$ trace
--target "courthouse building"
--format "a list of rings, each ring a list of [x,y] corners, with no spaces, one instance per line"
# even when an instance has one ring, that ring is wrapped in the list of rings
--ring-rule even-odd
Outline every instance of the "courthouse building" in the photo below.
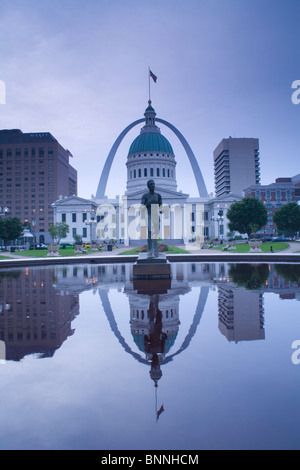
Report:
[[[232,203],[241,200],[243,196],[241,192],[237,193],[227,192],[216,197],[208,193],[198,161],[186,139],[177,128],[167,121],[156,117],[156,113],[150,100],[143,117],[133,122],[124,129],[114,143],[105,162],[95,197],[88,199],[72,196],[59,198],[53,205],[55,213],[55,222],[64,221],[71,227],[66,242],[74,242],[74,235],[83,236],[83,242],[108,240],[113,239],[126,245],[146,244],[147,235],[146,218],[140,204],[142,196],[147,190],[147,180],[154,179],[157,192],[161,194],[163,202],[160,227],[160,238],[171,244],[186,244],[194,240],[202,244],[205,238],[217,238],[226,239],[228,231],[226,213]],[[114,157],[123,139],[133,127],[143,124],[138,136],[134,139],[124,160],[127,169],[126,194],[110,200],[106,195],[106,187]],[[180,141],[193,171],[198,191],[196,195],[186,194],[179,190],[180,180],[176,172],[176,157],[171,144],[162,133],[157,123],[167,126]],[[258,162],[256,158],[253,162],[253,175]],[[258,154],[258,142],[255,142],[256,154]],[[256,179],[247,181],[255,183]]]

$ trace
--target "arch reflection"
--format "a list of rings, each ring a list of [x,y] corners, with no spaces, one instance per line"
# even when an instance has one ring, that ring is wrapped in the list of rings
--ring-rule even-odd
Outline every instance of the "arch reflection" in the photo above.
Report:
[[[215,297],[213,310],[206,311],[208,315],[217,315],[219,333],[232,342],[265,340],[265,313],[264,298],[269,292],[285,301],[300,301],[300,269],[298,265],[257,265],[214,263],[174,263],[172,267],[171,285],[164,284],[162,279],[159,283],[142,285],[132,281],[132,264],[106,265],[73,265],[38,268],[0,270],[0,347],[6,351],[6,360],[19,361],[29,354],[42,358],[52,357],[68,338],[76,333],[71,323],[80,313],[80,297],[83,292],[90,291],[99,295],[103,310],[113,333],[125,352],[141,363],[147,365],[153,377],[163,371],[163,367],[188,348],[199,326],[209,294]],[[128,328],[127,332],[121,332],[109,299],[118,291],[128,299]],[[189,295],[193,289],[199,297],[191,302]],[[183,310],[183,304],[188,308],[188,312]],[[184,295],[188,301],[182,302]]]
[[[188,347],[196,331],[201,319],[209,293],[209,287],[203,286],[200,291],[197,307],[187,334],[179,348],[173,352],[170,351],[174,345],[180,324],[179,313],[180,296],[190,291],[188,284],[171,287],[171,280],[148,281],[137,280],[126,285],[124,292],[129,297],[130,311],[130,323],[131,333],[135,344],[140,352],[134,351],[128,344],[120,332],[112,310],[107,291],[99,289],[99,294],[104,311],[114,334],[125,351],[141,363],[151,365],[150,376],[156,384],[162,375],[161,366],[169,362]]]

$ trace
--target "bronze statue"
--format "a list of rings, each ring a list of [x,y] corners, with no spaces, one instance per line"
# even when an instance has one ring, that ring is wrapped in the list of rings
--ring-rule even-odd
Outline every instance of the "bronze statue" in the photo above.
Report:
[[[141,204],[145,206],[147,210],[148,218],[148,247],[149,251],[148,256],[149,258],[158,257],[158,248],[157,239],[159,235],[159,210],[162,205],[162,200],[161,195],[155,192],[155,184],[154,180],[149,180],[147,184],[149,192],[143,195],[141,200]]]

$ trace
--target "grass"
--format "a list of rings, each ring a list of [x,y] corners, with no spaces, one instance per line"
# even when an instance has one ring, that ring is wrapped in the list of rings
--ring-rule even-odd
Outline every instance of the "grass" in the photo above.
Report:
[[[274,252],[279,252],[284,250],[289,247],[289,243],[279,242],[269,242],[265,243],[262,243],[261,248],[262,252],[269,253],[271,250],[271,245]],[[17,255],[36,258],[42,258],[48,256],[48,249],[42,250],[26,250],[14,253]],[[59,249],[59,255],[63,257],[76,256],[81,255],[81,253],[74,253],[74,248],[70,247],[65,248],[67,249]],[[175,246],[169,245],[169,250],[163,253],[170,254],[187,254],[191,252]],[[247,243],[237,244],[236,249],[227,251],[229,252],[238,253],[247,253],[250,249]],[[118,254],[122,255],[137,255],[141,253],[141,247],[136,247]],[[211,249],[215,250],[223,250],[226,245],[222,245],[219,247],[215,247]],[[0,255],[0,259],[11,259],[11,256]],[[96,253],[88,249],[86,254]]]
[[[18,251],[13,254],[23,256],[36,258],[40,258],[47,257],[48,253],[48,249],[44,249],[42,250],[28,250]],[[74,253],[74,248],[70,247],[67,247],[67,248],[59,250],[59,255],[63,257],[76,256],[83,254],[84,253]],[[92,250],[88,249],[87,248],[86,253],[87,254],[95,253],[95,251],[90,251]]]
[[[271,248],[272,246],[274,252],[279,252],[284,250],[288,248],[289,244],[288,243],[280,242],[266,242],[261,244],[261,251],[267,253],[271,252]],[[236,249],[230,250],[227,251],[229,252],[242,253],[246,253],[250,251],[250,247],[248,243],[243,243],[241,244],[236,244]],[[219,247],[215,247],[214,249],[221,250],[223,250],[226,245],[224,244]]]
[[[168,250],[163,252],[163,253],[170,254],[182,254],[180,253],[186,254],[190,253],[190,252],[175,246],[170,246],[169,244],[169,248]],[[121,253],[118,254],[122,255],[137,255],[141,253],[141,247],[137,247],[130,250],[125,251]]]

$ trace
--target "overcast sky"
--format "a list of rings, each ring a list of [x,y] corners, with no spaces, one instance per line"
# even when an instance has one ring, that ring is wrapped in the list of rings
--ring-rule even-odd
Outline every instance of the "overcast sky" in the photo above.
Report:
[[[158,77],[157,83],[151,83],[151,97],[157,116],[170,122],[185,136],[197,158],[209,192],[214,192],[213,151],[223,137],[255,137],[260,139],[261,169],[262,184],[269,184],[280,176],[293,176],[300,173],[299,157],[300,137],[300,106],[292,103],[292,83],[300,78],[299,56],[300,46],[299,22],[300,0],[21,0],[0,0],[0,78],[6,85],[6,104],[0,104],[0,129],[19,128],[24,132],[51,132],[63,146],[71,151],[74,157],[71,163],[78,170],[79,196],[88,198],[95,194],[105,160],[116,138],[127,125],[143,116],[148,100],[148,65]],[[139,134],[140,127],[135,127],[123,142],[116,157],[108,183],[108,195],[113,197],[124,192],[126,185],[126,159],[131,141]],[[178,189],[197,197],[197,189],[188,160],[180,143],[169,130],[160,124],[161,132],[170,140],[176,155]]]

